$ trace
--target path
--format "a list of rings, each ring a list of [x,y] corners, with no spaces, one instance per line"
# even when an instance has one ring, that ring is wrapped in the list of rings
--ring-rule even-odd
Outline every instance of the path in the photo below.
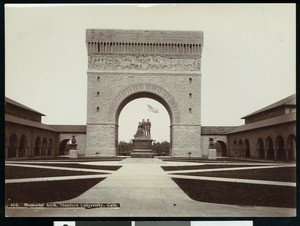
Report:
[[[45,216],[56,216],[105,217],[216,217],[229,216],[233,217],[282,216],[293,216],[297,213],[295,209],[285,208],[261,207],[243,206],[216,204],[195,201],[189,198],[160,166],[163,164],[172,165],[172,163],[165,163],[158,159],[128,159],[118,163],[109,163],[112,164],[121,164],[123,167],[110,175],[104,180],[75,199],[63,201],[67,203],[89,202],[93,203],[97,202],[102,203],[120,203],[121,207],[118,209],[102,209],[98,208],[92,209],[34,209],[6,208],[6,216],[37,216],[41,217]],[[97,164],[94,161],[89,164]]]

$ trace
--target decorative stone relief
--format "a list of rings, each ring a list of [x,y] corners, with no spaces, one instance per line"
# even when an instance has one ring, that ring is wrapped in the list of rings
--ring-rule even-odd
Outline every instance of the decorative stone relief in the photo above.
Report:
[[[123,55],[119,54],[109,55],[91,54],[88,58],[88,65],[89,69],[100,70],[120,70],[151,71],[200,71],[200,64],[201,62],[200,57],[174,56],[152,55]]]

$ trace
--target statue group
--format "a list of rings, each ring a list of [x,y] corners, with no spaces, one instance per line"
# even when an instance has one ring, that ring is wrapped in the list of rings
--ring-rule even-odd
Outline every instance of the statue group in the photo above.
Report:
[[[135,138],[140,137],[149,137],[150,139],[151,135],[151,131],[150,133],[151,127],[151,123],[148,118],[146,122],[143,118],[142,122],[139,122],[139,123],[136,134],[134,136]]]

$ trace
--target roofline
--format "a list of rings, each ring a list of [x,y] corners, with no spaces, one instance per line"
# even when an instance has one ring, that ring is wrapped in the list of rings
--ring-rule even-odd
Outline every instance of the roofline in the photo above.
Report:
[[[16,101],[10,98],[6,97],[5,98],[5,104],[7,103],[20,108],[36,113],[42,116],[46,116],[46,115],[31,108]]]
[[[286,102],[291,101],[288,99],[296,98],[296,94],[293,94],[288,96],[284,98],[283,98],[278,101],[274,102],[273,103],[268,105],[253,112],[247,115],[242,117],[241,119],[244,119],[248,117],[256,115],[260,113],[265,112],[270,110],[275,109],[279,107],[286,106],[296,106],[296,104],[294,105],[289,104],[285,104],[285,102],[284,102],[278,105],[275,104],[277,104],[285,100],[286,100]],[[273,107],[270,106],[275,105],[277,105]]]
[[[34,121],[29,120],[27,119],[21,118],[14,116],[6,114],[5,115],[5,123],[7,122],[16,124],[20,125],[29,126],[27,127],[37,128],[49,131],[58,132],[57,130],[56,130],[52,127],[46,124],[41,123]]]
[[[285,123],[296,122],[296,113],[292,113],[290,114],[284,115],[276,117],[269,118],[264,120],[258,121],[251,123],[245,124],[238,127],[232,131],[227,134],[232,134],[242,132],[258,129],[273,126],[283,124]]]

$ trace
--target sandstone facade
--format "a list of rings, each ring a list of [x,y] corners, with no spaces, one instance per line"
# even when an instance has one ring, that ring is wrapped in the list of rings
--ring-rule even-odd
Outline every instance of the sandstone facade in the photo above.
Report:
[[[87,138],[86,155],[94,155],[96,151],[106,155],[115,156],[118,139],[118,121],[119,115],[125,105],[135,99],[143,97],[152,98],[164,105],[170,115],[171,123],[170,128],[171,140],[171,156],[186,156],[186,152],[192,152],[194,156],[201,156],[201,120],[200,116],[201,94],[201,55],[203,43],[203,32],[154,31],[99,30],[86,30],[86,41],[88,53],[88,83]]]

